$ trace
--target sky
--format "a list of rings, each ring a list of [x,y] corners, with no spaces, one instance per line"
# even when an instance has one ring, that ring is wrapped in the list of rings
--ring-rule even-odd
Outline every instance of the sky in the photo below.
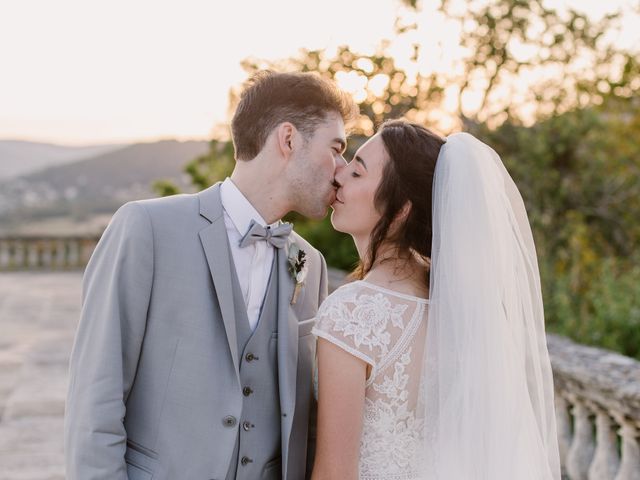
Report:
[[[321,49],[346,44],[354,51],[371,52],[383,38],[391,38],[398,0],[242,0],[221,2],[212,0],[0,0],[0,139],[20,139],[72,145],[149,141],[161,138],[210,138],[213,127],[228,120],[228,90],[247,78],[239,63],[245,58],[281,59],[295,55],[300,48]],[[570,4],[596,18],[618,6],[629,5],[639,0],[548,0],[550,4]],[[638,28],[626,25],[624,43],[638,40]],[[434,39],[447,37],[435,24]],[[427,11],[436,1],[423,0]],[[449,38],[453,49],[456,40]]]

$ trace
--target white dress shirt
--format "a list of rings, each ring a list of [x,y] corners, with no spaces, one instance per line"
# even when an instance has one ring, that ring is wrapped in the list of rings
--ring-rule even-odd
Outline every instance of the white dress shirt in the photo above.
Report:
[[[226,178],[220,189],[225,224],[233,260],[246,307],[250,325],[252,332],[256,328],[266,291],[275,253],[272,245],[265,241],[258,241],[243,248],[239,248],[240,241],[248,230],[253,219],[265,227],[266,222],[253,206],[240,191],[230,178]],[[278,226],[279,221],[269,225],[273,227]]]

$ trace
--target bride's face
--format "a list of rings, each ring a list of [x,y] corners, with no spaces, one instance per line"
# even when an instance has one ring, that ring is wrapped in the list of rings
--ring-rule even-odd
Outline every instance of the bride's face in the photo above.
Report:
[[[381,180],[384,166],[389,159],[381,136],[377,134],[369,139],[366,143],[359,148],[354,157],[348,164],[337,169],[335,179],[340,185],[336,193],[336,200],[332,205],[333,210],[331,218],[333,227],[337,230],[358,237],[368,236],[382,216],[374,207],[374,197]]]

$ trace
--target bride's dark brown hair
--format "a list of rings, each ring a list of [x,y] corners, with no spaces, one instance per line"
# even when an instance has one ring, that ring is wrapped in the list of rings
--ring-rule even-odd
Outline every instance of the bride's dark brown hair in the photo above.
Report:
[[[392,120],[381,124],[379,131],[389,158],[383,168],[382,178],[374,197],[374,206],[381,216],[371,233],[369,247],[366,257],[359,264],[352,276],[357,279],[362,279],[371,269],[377,260],[380,247],[384,244],[394,248],[394,257],[407,260],[416,254],[426,262],[430,260],[432,243],[432,186],[437,157],[446,140],[421,125],[403,120]],[[411,205],[405,220],[393,226],[394,222],[407,202]]]

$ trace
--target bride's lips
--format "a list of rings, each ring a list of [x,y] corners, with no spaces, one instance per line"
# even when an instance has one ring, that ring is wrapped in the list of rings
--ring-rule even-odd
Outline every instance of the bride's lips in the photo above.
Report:
[[[338,194],[339,190],[336,188],[334,188],[334,189],[331,196],[330,206],[332,206],[336,204],[337,203],[343,204],[344,202],[339,198]]]

